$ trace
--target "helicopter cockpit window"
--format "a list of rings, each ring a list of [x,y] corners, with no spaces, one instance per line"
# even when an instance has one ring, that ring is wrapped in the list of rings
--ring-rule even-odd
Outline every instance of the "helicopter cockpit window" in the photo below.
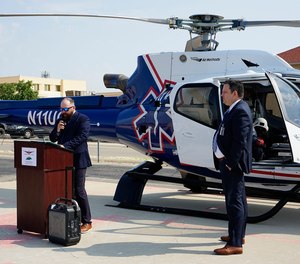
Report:
[[[280,94],[282,104],[282,110],[285,117],[288,121],[298,126],[300,126],[300,91],[297,86],[293,86],[291,85],[279,78],[275,78],[276,82],[277,83]]]
[[[197,85],[183,86],[177,93],[175,101],[175,111],[193,120],[213,128],[216,128],[219,122],[220,118],[220,114],[218,98],[218,89],[214,86],[210,86],[206,84]]]

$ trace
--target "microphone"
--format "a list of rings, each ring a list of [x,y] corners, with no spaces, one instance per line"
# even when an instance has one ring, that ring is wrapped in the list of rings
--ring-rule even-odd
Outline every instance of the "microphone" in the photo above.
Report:
[[[62,119],[59,120],[58,125],[59,130],[64,130],[66,125],[67,125],[67,124],[66,120],[62,118]]]

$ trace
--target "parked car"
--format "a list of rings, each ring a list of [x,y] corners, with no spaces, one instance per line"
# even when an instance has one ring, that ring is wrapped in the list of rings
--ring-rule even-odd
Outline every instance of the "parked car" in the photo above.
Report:
[[[9,134],[11,137],[12,138],[22,137],[26,139],[32,138],[32,137],[36,136],[41,137],[45,137],[49,135],[49,131],[47,131],[41,128],[36,127],[24,126],[12,124],[6,124],[0,123],[0,137],[2,137],[6,134]]]

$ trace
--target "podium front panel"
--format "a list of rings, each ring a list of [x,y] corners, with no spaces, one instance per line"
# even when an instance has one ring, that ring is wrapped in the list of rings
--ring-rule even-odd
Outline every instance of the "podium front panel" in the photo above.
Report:
[[[15,164],[17,176],[17,228],[23,230],[44,234],[46,234],[47,209],[50,204],[54,202],[57,198],[62,197],[72,198],[72,170],[68,170],[67,175],[66,172],[66,168],[73,167],[73,153],[64,149],[51,144],[46,144],[42,142],[22,141],[15,141]],[[21,152],[25,150],[32,150],[37,153],[29,153],[30,155],[36,155],[36,163],[33,157],[27,164],[27,161],[24,162],[24,153]],[[67,189],[66,187],[66,174],[67,177]],[[68,190],[67,196],[66,194],[66,190]],[[26,157],[27,153],[25,153],[25,159]]]

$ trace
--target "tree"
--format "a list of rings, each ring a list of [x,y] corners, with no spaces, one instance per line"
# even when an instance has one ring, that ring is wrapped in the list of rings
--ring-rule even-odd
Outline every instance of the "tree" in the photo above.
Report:
[[[0,99],[5,100],[30,100],[37,99],[38,97],[38,92],[33,90],[32,89],[32,81],[29,81],[25,82],[22,80],[17,83],[6,83],[0,84]]]
[[[2,83],[4,84],[0,84],[0,99],[5,100],[11,100],[14,96],[15,90],[15,86],[14,84],[6,83]]]

